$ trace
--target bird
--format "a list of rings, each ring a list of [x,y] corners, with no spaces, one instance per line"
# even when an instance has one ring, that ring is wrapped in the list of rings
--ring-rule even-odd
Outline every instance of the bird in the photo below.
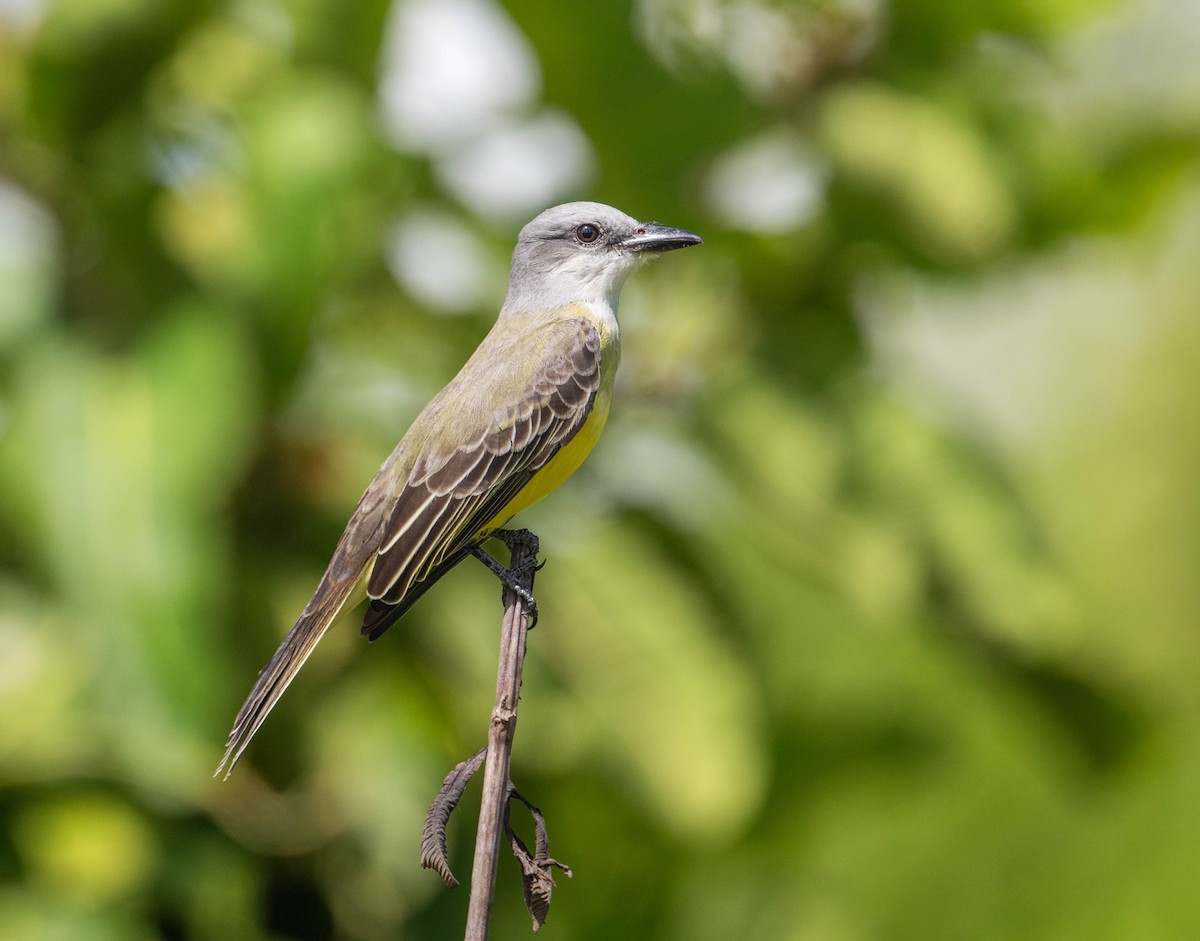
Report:
[[[258,678],[234,721],[217,774],[227,778],[256,733],[338,614],[368,600],[360,633],[375,641],[433,585],[468,556],[474,554],[514,516],[553,490],[578,468],[597,441],[608,417],[621,348],[617,311],[619,293],[628,275],[641,262],[671,250],[702,244],[701,237],[683,229],[637,220],[610,206],[595,202],[571,202],[545,210],[521,229],[514,249],[507,292],[496,322],[456,376],[424,407],[371,481],[352,514],[314,594]]]

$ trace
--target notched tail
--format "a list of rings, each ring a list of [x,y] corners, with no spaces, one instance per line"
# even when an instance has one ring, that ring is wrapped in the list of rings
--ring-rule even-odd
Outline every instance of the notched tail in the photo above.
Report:
[[[227,778],[251,740],[324,634],[362,582],[356,575],[336,579],[327,571],[313,597],[269,662],[260,673],[254,686],[238,714],[228,738],[225,753],[214,775]]]

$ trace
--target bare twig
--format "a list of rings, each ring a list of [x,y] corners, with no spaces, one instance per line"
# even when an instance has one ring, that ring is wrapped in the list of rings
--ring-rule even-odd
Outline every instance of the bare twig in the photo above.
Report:
[[[496,702],[490,721],[483,790],[471,882],[471,891],[465,937],[466,941],[487,941],[494,896],[498,852],[509,790],[509,773],[512,745],[515,732],[528,620],[524,600],[507,587],[504,593],[505,609],[500,647]],[[517,577],[526,593],[532,590],[538,543],[536,536],[525,530],[503,532],[496,534],[505,541],[511,553],[510,572]]]

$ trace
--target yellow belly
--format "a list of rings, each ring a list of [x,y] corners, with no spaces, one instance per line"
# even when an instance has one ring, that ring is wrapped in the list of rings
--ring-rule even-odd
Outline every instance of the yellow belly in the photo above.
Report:
[[[483,537],[501,527],[516,514],[536,502],[556,488],[576,470],[594,447],[606,423],[611,399],[611,390],[600,388],[592,409],[583,425],[572,439],[557,452],[554,456],[504,508],[480,530],[479,536]]]

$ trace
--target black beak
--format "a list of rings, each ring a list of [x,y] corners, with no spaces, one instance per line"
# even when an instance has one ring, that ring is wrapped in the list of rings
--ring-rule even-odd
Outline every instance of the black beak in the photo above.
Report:
[[[636,252],[663,252],[703,243],[702,237],[685,230],[649,223],[638,226],[633,235],[618,243],[625,249]]]

